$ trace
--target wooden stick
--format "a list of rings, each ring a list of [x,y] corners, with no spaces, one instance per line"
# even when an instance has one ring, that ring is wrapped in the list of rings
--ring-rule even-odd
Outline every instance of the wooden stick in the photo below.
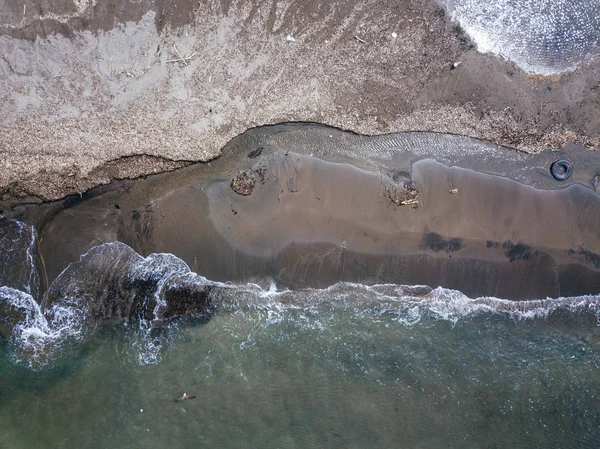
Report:
[[[182,57],[177,48],[174,43],[173,46],[177,55],[178,55],[181,61],[183,61],[186,66],[188,65],[185,59],[185,58]]]
[[[197,53],[198,52],[195,52],[189,55],[190,56],[182,57],[181,55],[178,51],[174,45],[174,47],[176,52],[179,57],[178,59],[167,60],[166,62],[169,63],[182,62],[186,65],[188,65],[187,61],[192,59]]]

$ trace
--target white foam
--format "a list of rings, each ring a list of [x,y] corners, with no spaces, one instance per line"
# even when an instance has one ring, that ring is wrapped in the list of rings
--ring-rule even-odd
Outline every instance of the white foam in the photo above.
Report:
[[[574,69],[579,63],[586,60],[594,51],[600,40],[600,4],[595,0],[440,0],[454,21],[458,22],[475,44],[480,52],[490,52],[515,62],[524,71],[548,75]]]
[[[182,276],[191,274],[189,266],[182,260],[171,254],[159,253],[154,253],[138,261],[131,269],[131,275],[141,279],[147,279],[154,278],[158,280],[156,289],[154,294],[155,304],[153,311],[153,320],[159,319],[162,310],[166,309],[167,304],[164,295],[165,287],[181,280]]]
[[[456,323],[462,319],[484,314],[501,315],[517,321],[542,319],[559,310],[575,313],[593,311],[600,323],[600,296],[516,301],[490,297],[470,298],[458,291],[439,287],[434,289],[424,286],[408,286],[392,284],[367,285],[341,282],[324,289],[306,289],[296,290],[278,289],[272,280],[265,287],[252,283],[237,285],[211,281],[192,272],[182,260],[170,254],[155,254],[142,258],[121,242],[102,245],[82,256],[75,270],[65,270],[55,282],[77,283],[74,289],[56,289],[72,295],[55,301],[51,307],[43,311],[31,294],[8,287],[0,287],[0,300],[12,310],[21,313],[22,320],[14,325],[10,340],[16,360],[34,369],[48,362],[68,342],[81,342],[95,325],[85,302],[91,293],[86,290],[86,282],[92,282],[90,289],[98,287],[96,278],[73,279],[74,274],[87,273],[85,263],[100,264],[108,263],[115,267],[114,257],[124,257],[132,264],[121,275],[132,281],[152,279],[157,284],[152,294],[156,304],[150,320],[140,316],[134,326],[128,326],[131,346],[135,349],[139,364],[154,364],[160,361],[169,342],[175,334],[176,324],[161,322],[166,305],[165,293],[172,288],[194,291],[194,287],[210,287],[212,306],[223,314],[232,313],[253,324],[253,329],[245,338],[244,347],[254,345],[253,332],[257,327],[272,327],[292,325],[291,330],[324,332],[334,323],[340,311],[347,319],[390,325],[416,326],[425,318]],[[158,332],[153,323],[155,319],[162,324]]]
[[[241,286],[231,295],[235,296],[243,291],[245,301],[232,303],[241,310],[252,311],[267,311],[267,320],[271,323],[283,321],[282,314],[287,309],[301,309],[312,312],[314,317],[323,312],[323,307],[377,315],[391,314],[396,316],[395,321],[400,324],[411,326],[420,322],[423,317],[428,316],[437,320],[445,320],[454,324],[461,319],[483,314],[503,315],[516,321],[542,319],[559,310],[577,313],[590,310],[597,316],[600,326],[600,296],[594,295],[526,300],[515,301],[492,297],[469,298],[459,291],[440,287],[433,289],[423,286],[407,286],[391,284],[383,284],[371,286],[341,282],[324,289],[306,289],[294,291],[285,291],[268,292],[255,285],[259,290],[251,290]],[[420,288],[425,294],[412,294]]]
[[[47,320],[39,305],[30,294],[3,285],[0,289],[0,301],[6,302],[13,311],[20,311],[24,316],[23,320],[16,324],[9,339],[9,344],[13,349],[12,353],[14,361],[25,365],[32,369],[39,369],[50,361],[64,343],[71,339],[81,341],[83,334],[81,327],[83,311],[76,309],[61,308],[55,312],[51,321]]]
[[[30,242],[28,248],[27,246],[26,255],[29,266],[29,275],[28,279],[29,281],[25,290],[32,295],[32,291],[36,291],[39,289],[35,287],[39,284],[39,275],[37,269],[37,264],[35,259],[36,255],[36,250],[37,246],[36,239],[36,232],[33,226],[28,226],[28,232],[30,235]],[[18,222],[23,225],[26,226],[24,223]]]
[[[4,219],[3,229],[0,227],[0,247],[2,251],[0,255],[0,269],[8,270],[11,264],[16,260],[20,264],[24,264],[26,267],[25,277],[21,280],[21,286],[22,290],[35,296],[39,293],[40,284],[36,258],[37,242],[37,235],[34,227],[17,220],[11,219]],[[16,230],[16,235],[11,232]]]

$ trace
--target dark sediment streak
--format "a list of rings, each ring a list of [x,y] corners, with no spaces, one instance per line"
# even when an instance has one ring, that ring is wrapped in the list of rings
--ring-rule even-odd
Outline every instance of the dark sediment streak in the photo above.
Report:
[[[252,129],[230,142],[219,160],[134,182],[128,181],[52,204],[14,208],[13,216],[35,225],[40,234],[39,246],[50,282],[89,249],[105,242],[122,241],[144,256],[157,252],[171,253],[186,262],[193,271],[215,281],[247,282],[270,276],[286,287],[324,287],[340,281],[367,283],[424,284],[462,290],[466,295],[524,299],[600,293],[600,242],[596,225],[600,222],[600,201],[589,183],[600,166],[596,153],[578,150],[532,156],[460,136],[425,133],[412,133],[365,137],[322,126],[293,124]],[[560,182],[553,179],[548,167],[558,158],[568,158],[576,168],[570,180]],[[244,195],[231,188],[240,172],[245,173]]]

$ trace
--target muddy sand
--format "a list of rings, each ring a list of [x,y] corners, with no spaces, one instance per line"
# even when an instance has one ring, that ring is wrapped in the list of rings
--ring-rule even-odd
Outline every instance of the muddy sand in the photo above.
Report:
[[[51,2],[0,0],[0,193],[8,197],[55,199],[119,179],[155,173],[218,157],[226,143],[247,129],[264,124],[292,121],[319,122],[363,134],[380,134],[401,131],[433,131],[460,134],[531,152],[560,148],[574,142],[593,150],[600,143],[600,68],[596,58],[582,63],[576,71],[550,77],[534,76],[493,55],[479,53],[470,40],[437,4],[429,0],[354,0],[274,2],[214,0],[194,0],[124,2],[55,0]]]
[[[201,164],[135,181],[122,181],[50,204],[4,204],[4,215],[35,225],[44,281],[47,286],[71,263],[95,246],[114,241],[124,242],[144,257],[152,253],[170,253],[184,260],[193,271],[215,281],[258,282],[269,276],[281,287],[326,287],[339,281],[440,286],[459,290],[472,297],[484,296],[523,299],[595,294],[600,292],[600,242],[597,225],[600,220],[600,199],[590,181],[600,169],[598,153],[576,148],[564,152],[530,155],[466,137],[429,133],[406,133],[368,138],[324,126],[293,124],[257,128],[240,135],[225,148],[223,156],[209,164]],[[569,159],[575,169],[567,181],[556,181],[549,171],[555,159]]]

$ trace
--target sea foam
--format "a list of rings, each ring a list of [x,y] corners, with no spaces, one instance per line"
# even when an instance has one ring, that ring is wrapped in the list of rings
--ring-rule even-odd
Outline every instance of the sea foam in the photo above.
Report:
[[[574,70],[578,64],[587,60],[594,54],[600,41],[600,3],[594,0],[441,0],[452,20],[457,22],[473,41],[481,53],[490,52],[512,61],[524,71],[545,75],[550,75],[565,71]]]
[[[513,301],[492,297],[469,298],[459,291],[440,287],[414,286],[391,284],[366,285],[358,283],[340,282],[324,289],[309,288],[293,290],[279,289],[273,279],[261,283],[232,284],[211,281],[191,271],[186,263],[172,254],[152,254],[144,258],[124,243],[114,242],[96,246],[67,267],[50,286],[40,303],[28,292],[7,286],[0,286],[0,334],[8,339],[13,360],[32,369],[40,369],[53,361],[66,347],[73,348],[92,336],[99,326],[124,324],[128,327],[131,346],[137,351],[139,364],[158,363],[183,318],[203,316],[206,320],[215,314],[233,314],[262,326],[273,326],[291,322],[293,328],[320,332],[335,324],[336,316],[344,315],[365,323],[405,326],[416,326],[423,321],[440,320],[455,324],[462,319],[483,315],[499,315],[515,321],[545,319],[557,311],[578,314],[591,312],[600,322],[600,295]]]

